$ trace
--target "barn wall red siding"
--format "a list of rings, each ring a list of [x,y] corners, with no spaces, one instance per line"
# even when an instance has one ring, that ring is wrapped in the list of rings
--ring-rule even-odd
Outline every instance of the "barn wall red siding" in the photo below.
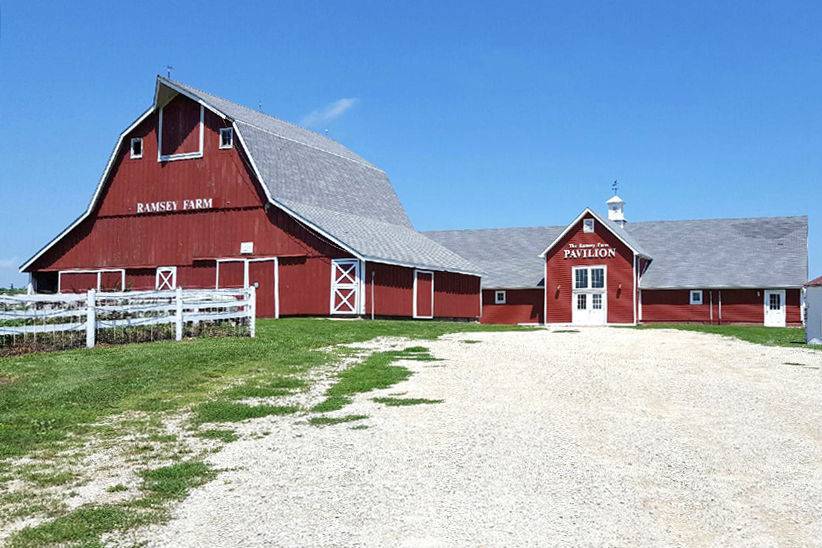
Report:
[[[542,323],[543,319],[544,299],[544,293],[543,288],[537,289],[516,289],[506,290],[506,304],[495,304],[495,290],[482,290],[482,296],[483,302],[481,323],[493,324]]]
[[[405,267],[370,262],[366,263],[365,286],[365,314],[370,315],[372,311],[372,273],[374,276],[374,315],[389,317],[411,316],[413,308],[414,269]],[[480,278],[468,275],[436,271],[434,275],[434,318],[444,318],[479,319],[479,295]]]
[[[61,291],[65,293],[70,293],[85,292],[93,289],[97,289],[97,273],[63,273],[60,280]]]
[[[373,312],[377,316],[411,316],[413,309],[413,283],[414,269],[379,263],[366,263],[365,294],[365,311],[368,316]],[[372,299],[372,278],[373,280],[373,302]]]
[[[163,119],[162,130],[162,155],[168,155],[195,152],[199,150],[200,123],[201,111],[200,105],[182,96],[178,95],[162,108]]]
[[[447,318],[478,319],[480,315],[480,277],[455,273],[436,271],[434,275],[434,318]]]
[[[689,305],[690,290],[648,290],[642,290],[642,322],[686,322],[741,323],[764,324],[764,289],[703,289],[703,305]],[[787,289],[786,294],[786,323],[794,325],[801,324],[801,289]]]
[[[711,317],[711,301],[715,299],[714,312],[718,318],[718,294],[712,299],[709,290],[703,290],[703,305],[690,305],[690,290],[642,290],[641,294],[642,308],[642,321],[651,322],[669,322],[687,321],[708,322]]]
[[[802,325],[801,299],[801,289],[788,289],[786,292],[786,322],[791,325]]]
[[[591,233],[583,233],[583,218],[556,244],[547,257],[547,270],[546,295],[548,323],[569,323],[573,320],[571,304],[573,284],[571,267],[603,265],[607,265],[607,323],[632,323],[634,319],[634,283],[633,252],[608,229],[595,220],[595,231]],[[563,252],[571,244],[606,244],[617,250],[614,258],[564,259]]]
[[[415,316],[425,318],[434,316],[433,308],[434,292],[434,274],[431,272],[415,271],[415,299],[416,307]]]
[[[279,291],[281,301],[280,308],[280,316],[303,315],[328,315],[330,310],[331,265],[329,257],[294,257],[292,258],[280,258],[279,263]]]

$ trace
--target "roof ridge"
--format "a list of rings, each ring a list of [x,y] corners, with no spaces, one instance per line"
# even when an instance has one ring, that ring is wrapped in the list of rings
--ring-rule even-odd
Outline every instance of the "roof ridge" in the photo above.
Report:
[[[359,161],[319,147],[294,139],[282,135],[273,131],[261,127],[244,120],[236,119],[235,121],[254,128],[258,130],[276,137],[316,150],[323,152],[377,171],[386,175],[386,172],[383,170],[366,161]],[[340,144],[340,146],[346,146],[341,144]]]
[[[634,221],[630,221],[626,222],[626,227],[633,225],[648,223],[669,223],[692,222],[723,221],[747,221],[785,219],[808,219],[808,214],[804,215],[765,216],[751,217],[713,217],[707,218],[685,219],[656,220]]]
[[[293,127],[334,143],[348,150],[348,147],[342,143],[330,137],[308,128],[272,115],[218,95],[209,92],[185,83],[158,75],[158,79],[189,89],[194,92],[212,97],[258,114],[280,123]],[[239,120],[246,124],[271,134],[296,143],[349,160],[353,162],[367,166],[380,171],[384,171],[366,161],[359,161],[352,158],[348,158],[332,151],[298,140],[289,138],[275,132],[260,127],[245,120]],[[353,151],[349,151],[353,154],[356,155]]]
[[[475,228],[454,229],[436,230],[431,230],[421,231],[424,233],[440,233],[449,232],[453,233],[460,232],[469,232],[492,231],[517,230],[555,229],[560,229],[565,228],[566,225],[555,225],[551,226],[547,225],[540,225],[536,226],[528,226],[506,227],[497,227]]]
[[[787,219],[808,219],[808,214],[803,215],[768,216],[752,217],[722,217],[690,219],[656,220],[628,221],[625,225],[625,229],[639,224],[660,223],[704,222],[711,221],[733,221]],[[490,231],[515,230],[552,229],[558,229],[565,228],[566,225],[538,225],[536,226],[496,227],[474,228],[426,230],[422,233],[446,233]]]

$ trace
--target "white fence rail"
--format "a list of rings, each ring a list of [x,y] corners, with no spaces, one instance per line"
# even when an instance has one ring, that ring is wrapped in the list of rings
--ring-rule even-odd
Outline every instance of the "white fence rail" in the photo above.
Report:
[[[28,295],[0,296],[0,336],[20,336],[85,331],[86,347],[95,347],[98,331],[115,329],[175,324],[175,340],[182,340],[187,324],[233,321],[247,325],[247,335],[255,337],[256,296],[255,286],[242,289],[190,290],[110,292],[97,292],[92,290],[84,294]]]

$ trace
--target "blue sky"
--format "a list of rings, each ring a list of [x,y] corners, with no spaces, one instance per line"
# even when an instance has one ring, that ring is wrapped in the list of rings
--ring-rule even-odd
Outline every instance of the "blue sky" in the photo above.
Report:
[[[0,247],[0,286],[25,281],[15,268],[84,210],[119,133],[151,103],[155,75],[171,64],[174,78],[292,121],[306,123],[344,143],[388,172],[417,229],[434,229],[567,224],[585,205],[603,210],[613,179],[618,179],[629,220],[643,220],[807,214],[810,218],[810,275],[822,274],[822,38],[822,7],[819,3],[683,2],[554,3],[464,2],[307,2],[179,3],[145,2],[4,2],[0,8],[0,217],[4,231]]]

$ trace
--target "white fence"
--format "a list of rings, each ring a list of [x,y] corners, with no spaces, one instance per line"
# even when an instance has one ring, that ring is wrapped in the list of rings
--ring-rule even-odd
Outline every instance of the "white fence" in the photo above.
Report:
[[[256,296],[254,286],[243,289],[193,290],[159,291],[97,292],[92,290],[85,294],[30,295],[0,296],[0,336],[11,337],[30,335],[85,332],[85,343],[88,348],[95,347],[98,331],[154,326],[173,325],[176,340],[182,340],[187,324],[198,325],[209,322],[232,322],[246,326],[248,336],[255,337]]]

